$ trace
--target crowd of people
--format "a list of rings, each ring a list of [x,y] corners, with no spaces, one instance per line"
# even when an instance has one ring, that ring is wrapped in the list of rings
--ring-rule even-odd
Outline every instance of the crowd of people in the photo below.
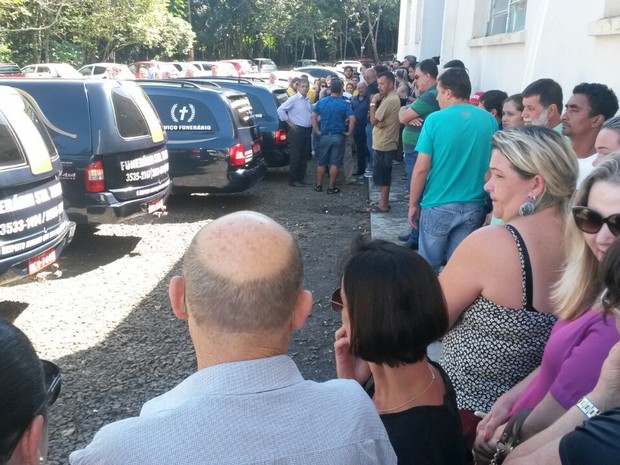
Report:
[[[368,212],[388,213],[393,162],[403,156],[410,188],[408,218],[412,230],[404,235],[405,245],[357,239],[344,265],[340,284],[332,296],[332,307],[341,313],[342,325],[335,333],[334,350],[338,379],[319,384],[304,379],[287,352],[292,332],[302,327],[313,306],[312,294],[304,288],[302,256],[290,233],[269,218],[254,212],[239,212],[219,218],[198,231],[184,257],[182,274],[169,281],[169,298],[176,317],[187,321],[199,370],[170,391],[146,403],[139,416],[104,426],[86,448],[71,453],[71,464],[269,463],[304,464],[499,464],[616,464],[620,455],[620,155],[620,121],[616,94],[602,83],[577,84],[564,106],[561,85],[549,78],[538,79],[514,96],[495,89],[473,96],[468,72],[460,61],[447,62],[440,71],[435,61],[407,57],[400,73],[379,67],[366,69],[357,83],[332,78],[312,89],[308,80],[300,77],[290,98],[279,107],[279,117],[289,125],[291,157],[290,186],[304,187],[308,161],[314,150],[317,164],[313,190],[320,193],[327,174],[327,194],[339,194],[338,179],[341,167],[347,184],[369,175],[381,191],[379,203],[368,205]],[[31,464],[45,456],[47,408],[60,393],[60,373],[52,363],[40,361],[26,337],[10,323],[0,321],[0,464]],[[443,348],[440,362],[427,358],[427,345],[441,338]],[[238,248],[229,248],[228,237],[237,237]]]

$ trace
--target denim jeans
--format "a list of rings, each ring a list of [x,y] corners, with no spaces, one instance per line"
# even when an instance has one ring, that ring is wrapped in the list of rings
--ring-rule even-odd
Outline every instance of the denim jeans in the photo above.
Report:
[[[485,216],[483,204],[470,202],[452,203],[428,208],[422,208],[419,223],[420,232],[419,245],[419,254],[425,258],[437,272],[449,259],[456,248],[465,237],[483,224]]]
[[[373,170],[374,164],[374,151],[372,147],[372,135],[373,125],[370,123],[368,123],[365,130],[366,132],[366,139],[368,151],[368,160],[367,169]]]
[[[329,166],[335,166],[342,167],[345,147],[345,138],[344,134],[321,134],[318,147],[319,149],[316,159],[318,165]]]
[[[403,155],[403,159],[405,167],[405,171],[407,176],[407,191],[410,191],[411,180],[413,169],[417,160],[418,152],[414,151],[415,152],[405,152]],[[412,228],[410,235],[410,240],[415,242],[419,242],[419,229]],[[419,201],[423,200],[421,194]]]
[[[403,155],[405,170],[407,176],[407,180],[408,184],[407,189],[408,190],[411,183],[411,178],[414,166],[417,160],[418,152],[414,151],[415,152],[405,152]]]

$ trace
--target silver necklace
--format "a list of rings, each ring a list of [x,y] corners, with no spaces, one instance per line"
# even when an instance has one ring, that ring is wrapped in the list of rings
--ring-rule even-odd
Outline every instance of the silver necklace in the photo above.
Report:
[[[431,374],[432,378],[430,382],[421,392],[417,394],[413,397],[405,402],[395,407],[388,409],[377,409],[378,413],[381,414],[388,413],[397,410],[406,405],[412,402],[421,396],[429,390],[435,380],[435,374],[430,365],[427,361],[427,365]]]

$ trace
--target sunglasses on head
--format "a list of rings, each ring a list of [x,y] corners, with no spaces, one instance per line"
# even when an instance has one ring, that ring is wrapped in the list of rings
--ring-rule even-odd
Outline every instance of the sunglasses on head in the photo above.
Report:
[[[20,429],[18,434],[8,448],[6,453],[4,456],[0,455],[0,458],[10,459],[21,438],[28,427],[33,418],[41,414],[45,408],[54,404],[60,394],[61,388],[61,375],[59,367],[50,361],[45,360],[41,360],[44,372],[46,393],[44,398],[32,415],[27,424]]]
[[[599,232],[604,224],[607,224],[610,231],[616,237],[620,235],[620,214],[614,214],[607,217],[603,218],[601,214],[590,208],[583,206],[577,206],[572,208],[573,217],[578,228],[582,231],[589,234],[595,234]]]
[[[342,311],[343,307],[344,307],[341,294],[341,288],[339,287],[333,291],[330,302],[331,302],[332,308],[333,310],[338,312]]]

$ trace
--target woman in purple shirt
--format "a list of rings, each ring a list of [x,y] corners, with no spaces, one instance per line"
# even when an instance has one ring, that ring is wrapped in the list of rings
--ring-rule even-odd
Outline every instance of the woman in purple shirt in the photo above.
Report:
[[[601,165],[585,179],[574,200],[571,219],[567,222],[568,259],[563,275],[556,287],[554,298],[560,319],[554,327],[544,353],[541,366],[497,400],[486,417],[479,423],[475,449],[479,456],[488,456],[494,452],[496,443],[504,428],[503,424],[518,411],[525,409],[533,409],[523,425],[521,438],[526,439],[550,425],[562,415],[584,395],[592,390],[599,376],[602,364],[610,350],[620,340],[612,319],[606,320],[598,309],[592,308],[601,291],[601,284],[596,278],[596,270],[599,262],[619,232],[618,217],[620,210],[620,155],[615,155]]]

